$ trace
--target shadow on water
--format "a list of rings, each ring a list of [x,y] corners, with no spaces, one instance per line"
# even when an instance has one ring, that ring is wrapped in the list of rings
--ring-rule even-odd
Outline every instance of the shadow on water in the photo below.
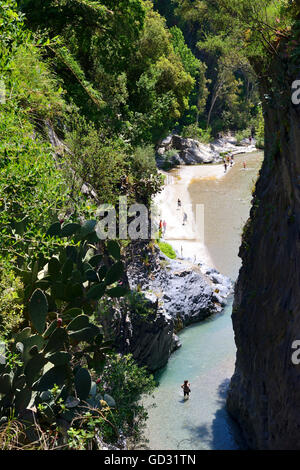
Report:
[[[240,450],[246,450],[247,446],[241,434],[241,430],[237,423],[233,420],[227,411],[226,406],[226,401],[230,380],[228,377],[220,385],[218,389],[218,408],[214,416],[211,427],[205,425],[197,426],[188,426],[187,428],[191,436],[190,438],[185,440],[188,444],[197,446],[200,440],[207,447],[213,450],[227,450],[231,449]],[[180,444],[184,444],[183,440]]]

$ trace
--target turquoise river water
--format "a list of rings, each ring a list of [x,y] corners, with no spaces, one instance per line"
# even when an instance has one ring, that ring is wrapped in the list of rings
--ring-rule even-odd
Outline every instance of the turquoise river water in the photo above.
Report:
[[[227,390],[234,368],[236,351],[231,319],[232,298],[222,313],[214,316],[199,324],[187,328],[179,334],[183,347],[172,355],[167,366],[157,374],[158,386],[153,395],[144,401],[149,413],[149,418],[145,435],[148,442],[147,447],[156,450],[194,450],[211,449],[220,450],[239,449],[244,447],[239,431],[227,412],[225,406]],[[236,164],[223,179],[205,179],[193,180],[189,188],[190,197],[193,202],[205,204],[205,242],[211,258],[219,271],[236,280],[240,266],[238,253],[243,225],[248,218],[252,197],[251,192],[262,162],[262,153],[236,156]],[[192,391],[189,400],[184,401],[180,386],[186,378],[190,381]],[[242,169],[244,160],[247,164],[247,170]]]

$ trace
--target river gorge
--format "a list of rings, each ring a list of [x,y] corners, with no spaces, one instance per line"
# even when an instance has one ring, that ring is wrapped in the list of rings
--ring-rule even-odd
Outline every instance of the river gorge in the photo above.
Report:
[[[236,351],[231,319],[232,305],[232,297],[224,310],[202,322],[184,329],[179,335],[183,346],[171,356],[167,366],[155,375],[159,384],[152,398],[147,398],[144,404],[148,407],[149,418],[145,436],[148,441],[147,446],[152,449],[239,449],[245,446],[238,429],[227,413],[225,403],[229,383],[234,371],[235,357]],[[166,240],[178,251],[195,262],[209,265],[235,281],[241,264],[238,254],[243,227],[249,215],[253,190],[263,158],[262,151],[236,156],[234,166],[225,173],[223,165],[205,165],[181,167],[171,171],[166,180],[167,184],[158,202],[162,216],[167,220]],[[200,228],[195,225],[195,208],[197,204],[204,205],[204,240],[199,238]],[[180,198],[186,211],[190,211],[186,228],[182,224],[180,211],[176,211],[176,201]],[[184,402],[180,386],[186,378],[191,382],[191,398]]]

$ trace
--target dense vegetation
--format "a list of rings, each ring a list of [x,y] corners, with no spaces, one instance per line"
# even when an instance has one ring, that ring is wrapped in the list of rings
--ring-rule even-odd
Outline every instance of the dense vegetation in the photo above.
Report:
[[[135,296],[129,293],[122,259],[125,243],[100,241],[95,231],[95,212],[100,203],[117,205],[119,196],[148,204],[152,196],[159,191],[162,181],[156,170],[154,145],[172,129],[176,129],[186,136],[209,142],[212,135],[230,130],[239,131],[239,139],[253,132],[263,142],[263,113],[257,85],[257,79],[267,81],[269,63],[283,37],[288,41],[287,52],[295,62],[298,57],[297,37],[289,37],[296,2],[279,2],[258,0],[254,2],[173,0],[169,2],[142,0],[0,0],[0,337],[7,344],[6,364],[0,364],[0,446],[7,448],[27,446],[31,448],[100,448],[104,442],[121,445],[124,434],[132,444],[139,439],[146,414],[139,401],[142,394],[150,392],[154,385],[153,378],[129,358],[117,355],[109,338],[104,335],[101,326],[100,300],[111,304],[123,296],[130,303]],[[28,405],[36,410],[37,421],[33,430],[25,429],[21,414]],[[160,246],[170,259],[176,256],[167,244]]]
[[[217,10],[217,2],[209,2],[198,0],[173,0],[169,2],[154,0],[155,7],[166,16],[169,26],[179,25],[184,35],[185,41],[201,65],[200,66],[194,90],[190,98],[190,106],[180,121],[180,128],[193,125],[192,132],[201,139],[204,130],[208,130],[214,135],[229,131],[244,131],[244,136],[255,135],[262,145],[263,138],[259,129],[263,121],[261,115],[261,106],[256,76],[252,68],[241,52],[241,42],[232,49],[227,40],[223,41],[215,34],[217,16],[212,12]],[[227,25],[222,23],[224,35],[228,36],[233,27],[231,23]]]
[[[120,249],[117,244],[100,242],[95,232],[95,211],[100,201],[114,203],[118,194],[122,194],[123,179],[127,181],[124,191],[134,200],[148,200],[160,185],[155,166],[152,146],[137,147],[106,122],[105,110],[101,116],[103,101],[98,101],[99,91],[81,75],[69,82],[50,51],[52,44],[46,32],[33,33],[25,23],[25,18],[14,1],[0,2],[0,61],[1,91],[5,90],[5,100],[1,94],[0,201],[1,210],[0,253],[0,337],[6,344],[6,364],[0,364],[0,380],[1,448],[58,448],[62,447],[101,448],[103,440],[124,445],[122,435],[126,435],[128,445],[138,439],[146,414],[138,402],[141,394],[149,392],[154,385],[152,377],[134,363],[130,357],[124,358],[117,369],[120,359],[115,353],[109,338],[103,336],[100,323],[96,321],[98,300],[117,299],[129,292],[122,279],[124,275]],[[22,416],[27,406],[35,410],[35,424],[28,428]],[[98,195],[90,198],[81,193],[82,182],[92,183]],[[68,55],[75,68],[81,66],[72,56]],[[116,48],[126,47],[127,35]],[[119,397],[116,403],[110,394]]]

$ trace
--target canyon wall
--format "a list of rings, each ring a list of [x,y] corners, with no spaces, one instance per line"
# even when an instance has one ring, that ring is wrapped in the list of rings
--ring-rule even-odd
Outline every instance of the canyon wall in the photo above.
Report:
[[[240,254],[243,262],[235,291],[235,301],[232,315],[237,349],[236,369],[231,382],[227,403],[228,410],[240,425],[250,448],[259,449],[300,449],[300,365],[294,365],[291,359],[293,351],[291,346],[294,340],[300,340],[300,106],[292,104],[292,82],[300,77],[295,72],[295,67],[290,65],[283,47],[282,56],[272,62],[267,80],[260,79],[266,125],[265,143],[265,158],[255,190],[250,218],[245,227]]]

